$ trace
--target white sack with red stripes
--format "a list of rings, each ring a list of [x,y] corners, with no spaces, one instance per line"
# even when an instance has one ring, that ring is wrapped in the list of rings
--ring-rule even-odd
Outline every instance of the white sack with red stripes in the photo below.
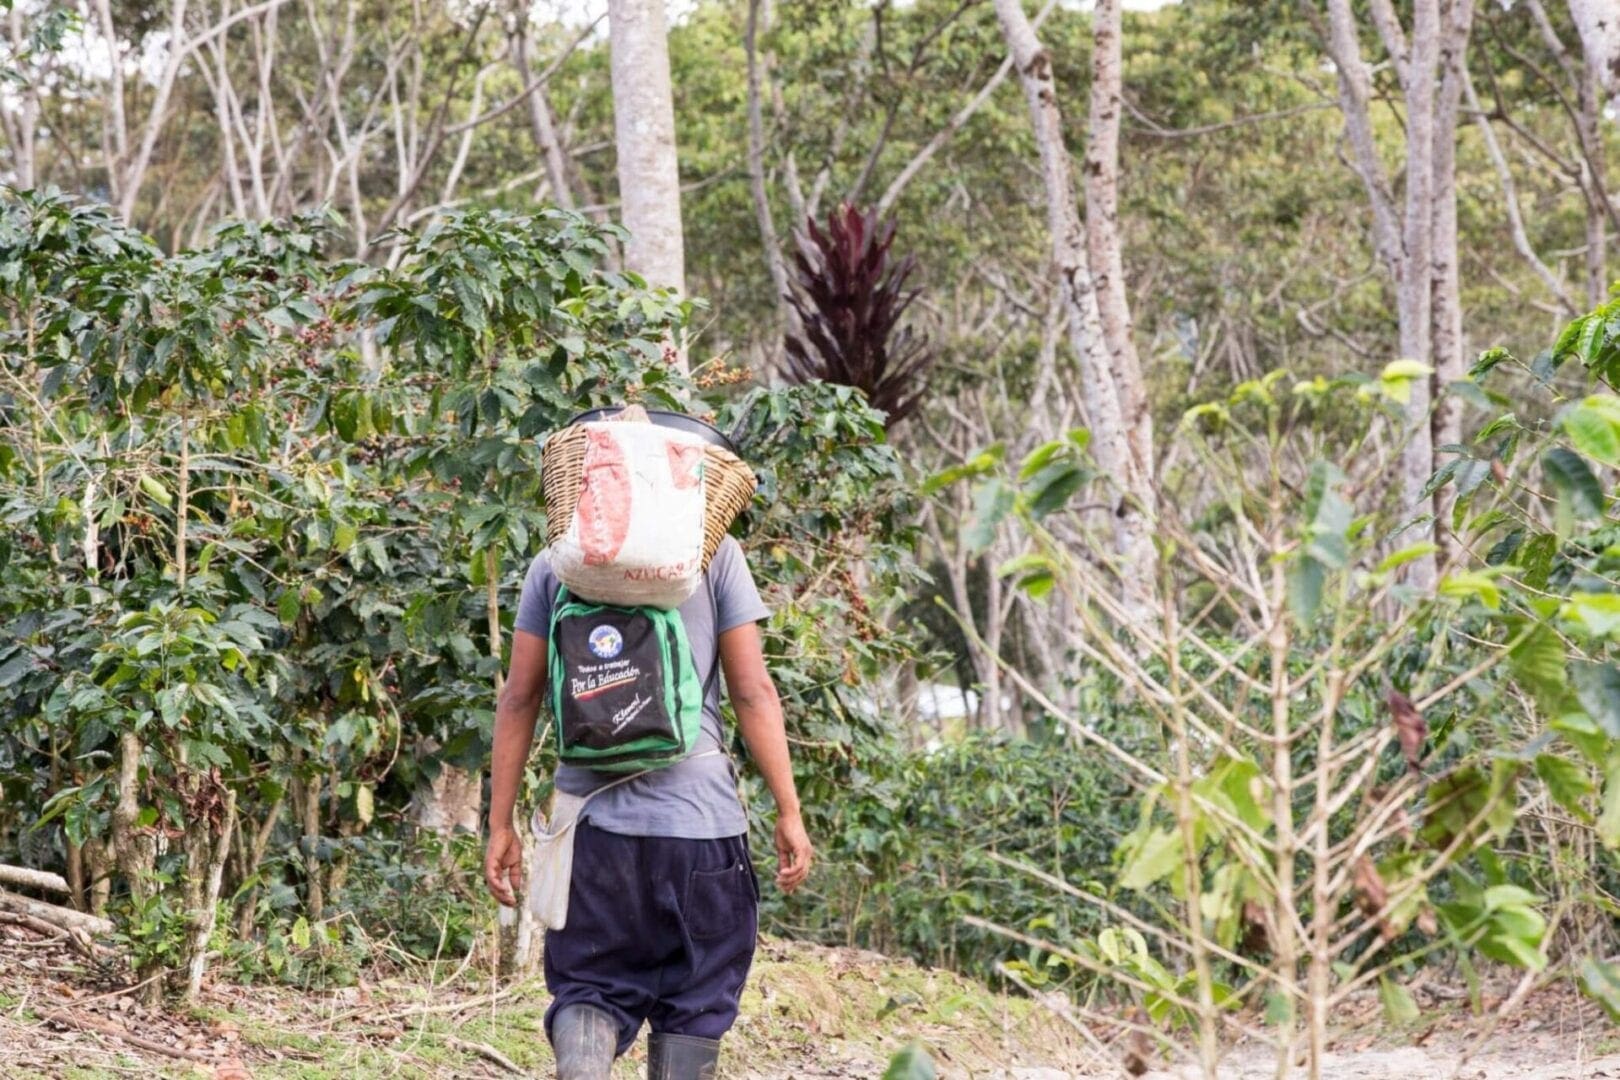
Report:
[[[596,603],[674,609],[694,593],[701,582],[705,533],[705,443],[697,436],[644,422],[609,421],[586,423],[587,439],[579,498],[565,533],[552,545],[551,563],[558,578],[576,597]]]

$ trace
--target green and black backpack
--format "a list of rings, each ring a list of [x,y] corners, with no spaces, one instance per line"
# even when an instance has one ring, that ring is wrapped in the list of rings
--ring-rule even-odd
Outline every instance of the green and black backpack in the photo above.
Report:
[[[705,702],[720,667],[716,656],[707,680],[701,683],[680,611],[598,604],[575,597],[563,586],[555,597],[550,624],[549,672],[560,762],[615,774],[637,772],[666,767],[688,756],[699,738]],[[704,586],[719,621],[712,585],[705,577]]]

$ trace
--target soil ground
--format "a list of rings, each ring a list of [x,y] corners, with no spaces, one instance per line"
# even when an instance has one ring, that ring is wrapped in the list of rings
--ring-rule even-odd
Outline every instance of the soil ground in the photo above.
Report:
[[[0,1078],[209,1077],[218,1080],[289,1078],[550,1076],[550,1059],[541,1024],[548,997],[538,980],[497,987],[471,965],[453,965],[326,992],[217,981],[192,1009],[145,1009],[134,1001],[118,971],[94,971],[64,944],[18,926],[0,924]],[[941,1077],[1012,1080],[1121,1076],[1124,1040],[1104,1032],[1100,1052],[1049,1010],[1025,998],[999,994],[967,979],[856,950],[819,948],[771,940],[763,942],[739,1021],[722,1060],[722,1078],[880,1078],[891,1055],[913,1040],[929,1048]],[[1595,1009],[1568,990],[1555,988],[1532,997],[1508,1020],[1488,1029],[1451,995],[1424,995],[1425,1022],[1407,1031],[1385,1030],[1372,999],[1345,1010],[1324,1075],[1329,1080],[1439,1080],[1620,1080],[1620,1037]],[[1234,1080],[1276,1075],[1270,1050],[1240,1045],[1229,1049],[1221,1074]],[[1159,1062],[1147,1080],[1190,1080],[1197,1071]],[[615,1077],[641,1076],[644,1048],[642,1044],[617,1066]]]

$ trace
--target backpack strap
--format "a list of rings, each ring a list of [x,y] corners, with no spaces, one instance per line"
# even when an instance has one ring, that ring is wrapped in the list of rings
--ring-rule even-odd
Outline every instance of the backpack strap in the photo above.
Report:
[[[659,770],[647,769],[619,777],[596,788],[582,796],[576,796],[580,801],[573,809],[573,816],[564,822],[558,822],[554,818],[548,821],[541,806],[536,807],[531,816],[531,829],[536,835],[558,836],[572,829],[582,817],[586,805],[597,796],[611,789],[648,775]],[[693,754],[683,760],[693,760],[726,754],[723,749],[717,748]]]
[[[706,569],[703,575],[704,586],[710,602],[711,614],[711,625],[713,633],[715,648],[710,670],[704,682],[702,698],[705,710],[710,693],[716,687],[720,674],[720,663],[718,613],[718,603],[712,579]]]

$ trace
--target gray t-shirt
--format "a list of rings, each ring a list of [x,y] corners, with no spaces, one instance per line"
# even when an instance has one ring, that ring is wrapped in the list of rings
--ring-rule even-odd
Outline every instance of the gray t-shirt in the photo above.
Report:
[[[730,757],[724,753],[700,758],[694,756],[624,783],[591,800],[582,816],[597,827],[620,835],[712,839],[742,835],[748,831],[747,817],[738,797],[736,773]],[[724,747],[718,674],[710,675],[718,662],[718,635],[736,627],[765,619],[770,614],[760,597],[740,545],[728,536],[718,548],[707,573],[713,590],[703,586],[679,608],[700,680],[708,687],[700,735],[692,755]],[[533,561],[523,586],[515,628],[547,639],[553,605],[560,585],[544,551]],[[555,780],[559,790],[583,796],[617,777],[576,766],[559,766]]]

